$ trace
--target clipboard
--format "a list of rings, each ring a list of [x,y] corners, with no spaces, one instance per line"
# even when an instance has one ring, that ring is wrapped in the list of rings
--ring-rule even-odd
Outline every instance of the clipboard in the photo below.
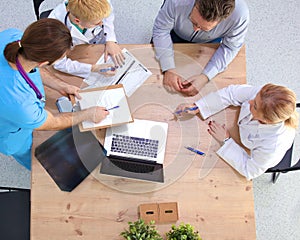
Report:
[[[85,121],[79,124],[79,128],[81,132],[94,130],[95,129],[99,129],[106,128],[132,122],[134,121],[128,102],[127,96],[126,95],[122,84],[117,84],[117,85],[95,88],[86,89],[79,92],[82,98],[82,99],[72,99],[74,105],[75,101],[76,100],[76,104],[78,103],[79,109],[83,110],[93,106],[102,106],[108,109],[118,106],[119,107],[109,110],[109,115],[99,123],[94,123],[90,121]]]

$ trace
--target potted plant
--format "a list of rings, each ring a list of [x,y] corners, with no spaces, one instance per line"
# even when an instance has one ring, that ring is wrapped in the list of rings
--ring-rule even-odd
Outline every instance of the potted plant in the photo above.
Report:
[[[154,221],[152,221],[148,224],[145,223],[144,220],[140,219],[135,222],[128,222],[129,227],[128,230],[123,231],[120,235],[124,237],[124,239],[129,240],[163,240],[163,239],[160,235],[156,229],[155,224],[154,226]]]
[[[194,227],[189,224],[186,224],[182,223],[177,227],[174,225],[172,225],[172,229],[168,232],[166,233],[167,239],[168,240],[202,240],[202,239],[198,233],[198,231],[194,231]]]

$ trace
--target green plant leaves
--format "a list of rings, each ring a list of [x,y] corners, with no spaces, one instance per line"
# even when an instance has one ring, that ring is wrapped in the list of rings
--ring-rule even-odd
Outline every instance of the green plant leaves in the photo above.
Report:
[[[186,224],[182,223],[177,227],[174,225],[172,225],[171,229],[167,234],[166,232],[167,240],[202,240],[197,231],[195,233],[193,226],[189,225],[191,224]]]
[[[137,220],[139,221],[133,222],[128,222],[129,227],[128,230],[123,231],[120,235],[124,237],[125,239],[130,240],[163,240],[163,239],[160,235],[156,229],[155,224],[154,226],[154,221],[152,221],[148,224],[144,224],[146,223],[141,219]]]
[[[140,219],[135,222],[128,222],[128,230],[123,231],[120,235],[124,237],[124,239],[131,240],[163,240],[163,239],[156,229],[155,223],[156,222],[152,221],[148,224],[147,224],[141,219]],[[192,225],[182,223],[177,227],[173,224],[170,231],[166,233],[167,239],[168,240],[202,240],[202,239],[196,230],[195,232],[194,229]]]

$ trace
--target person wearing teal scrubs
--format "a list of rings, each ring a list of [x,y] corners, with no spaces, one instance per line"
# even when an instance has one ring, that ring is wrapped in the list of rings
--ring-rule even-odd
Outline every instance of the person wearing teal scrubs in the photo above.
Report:
[[[64,95],[73,94],[79,98],[79,88],[65,83],[56,78],[47,70],[47,66],[64,57],[72,44],[72,39],[69,30],[64,24],[57,20],[53,19],[43,19],[33,23],[25,30],[24,35],[20,30],[14,29],[10,29],[0,32],[0,141],[0,152],[8,156],[12,156],[22,165],[30,170],[31,168],[31,154],[32,136],[33,130],[58,130],[63,129],[87,120],[95,122],[100,122],[108,113],[104,107],[95,107],[74,113],[61,113],[53,114],[45,109],[45,93],[43,84],[59,92]]]

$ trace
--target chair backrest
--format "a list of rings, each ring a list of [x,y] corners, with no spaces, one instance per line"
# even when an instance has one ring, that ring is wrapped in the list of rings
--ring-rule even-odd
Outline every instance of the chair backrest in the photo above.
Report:
[[[38,21],[40,19],[39,8],[41,4],[44,0],[33,0],[35,14]]]
[[[291,165],[293,149],[294,143],[287,151],[283,158],[282,159],[277,165],[273,167],[268,169],[266,172],[286,172],[288,168],[289,170],[291,166]]]
[[[43,11],[40,15],[39,9],[42,2],[44,2],[44,0],[33,0],[34,9],[37,20],[44,18],[47,18],[50,13],[52,10],[52,9],[45,11]]]
[[[0,227],[0,233],[1,239],[20,240],[18,239],[26,240],[30,240],[30,190],[26,189],[6,188],[0,187],[0,214],[1,218]]]

